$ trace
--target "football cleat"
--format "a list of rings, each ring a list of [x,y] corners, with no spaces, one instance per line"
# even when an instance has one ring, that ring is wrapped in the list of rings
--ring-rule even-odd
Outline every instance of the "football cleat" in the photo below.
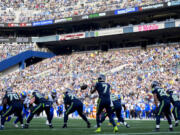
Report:
[[[54,128],[51,123],[49,126],[49,128]]]
[[[14,124],[14,127],[17,128],[19,127],[18,124]]]
[[[173,130],[173,128],[169,128],[169,131],[172,132]]]
[[[24,128],[28,129],[26,128],[29,128],[29,126],[30,125],[26,124],[25,123]]]
[[[62,128],[67,128],[67,124],[64,124]]]
[[[130,125],[128,124],[126,124],[126,128],[130,128]]]
[[[159,132],[160,130],[160,128],[156,128],[152,131],[155,132]]]
[[[4,130],[4,126],[2,126],[1,125],[0,130]]]
[[[89,127],[90,129],[91,125],[88,121],[87,126],[88,129]]]
[[[111,124],[109,121],[108,126],[112,126],[112,122]]]
[[[180,124],[177,123],[176,122],[174,126],[176,127]]]
[[[96,133],[100,133],[101,131],[101,127],[98,127],[95,131]]]
[[[116,125],[113,130],[115,134],[117,131],[118,133],[118,127]]]

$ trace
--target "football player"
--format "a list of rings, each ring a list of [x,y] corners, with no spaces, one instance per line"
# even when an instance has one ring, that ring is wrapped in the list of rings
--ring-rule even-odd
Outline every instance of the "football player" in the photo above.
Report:
[[[177,127],[180,119],[180,101],[177,95],[175,94],[173,94],[173,90],[172,89],[168,89],[167,92],[169,94],[172,105],[173,103],[174,108],[173,109],[173,113],[175,121],[175,127]]]
[[[23,106],[20,99],[19,95],[15,92],[13,92],[13,90],[10,86],[6,91],[6,93],[4,97],[2,102],[3,104],[3,111],[1,119],[1,125],[0,130],[3,130],[4,129],[4,125],[7,117],[11,115],[12,114],[13,114],[18,117],[19,120],[21,124],[22,129],[24,127],[23,122],[22,112]],[[8,104],[9,108],[7,110],[6,107]]]
[[[100,75],[98,78],[98,82],[94,85],[92,86],[91,90],[91,94],[92,94],[97,91],[99,96],[98,103],[97,103],[96,120],[97,124],[97,128],[95,132],[99,133],[100,131],[101,133],[100,121],[101,123],[100,119],[100,115],[102,112],[104,108],[105,108],[110,121],[113,124],[114,130],[112,131],[117,132],[118,132],[118,127],[117,127],[115,122],[112,116],[113,112],[112,114],[111,102],[110,95],[110,91],[111,87],[110,84],[109,84],[105,82],[106,78],[105,75]]]
[[[39,114],[45,110],[49,124],[49,127],[52,128],[53,128],[52,123],[51,124],[52,119],[50,118],[52,118],[50,114],[51,103],[43,97],[41,93],[37,90],[35,90],[32,92],[32,96],[33,96],[30,101],[30,105],[34,104],[33,103],[37,105],[33,107],[29,116],[25,125],[25,128],[29,128],[29,124],[30,122],[33,118],[35,114]]]
[[[128,125],[127,122],[125,122],[121,114],[122,107],[121,103],[121,99],[120,96],[116,95],[113,93],[110,95],[111,99],[111,100],[113,104],[112,108],[113,114],[115,112],[118,119],[118,122],[122,123],[124,125],[128,128],[130,127],[129,123]],[[103,113],[103,115],[101,115],[101,123],[103,123],[103,122],[107,116],[107,113]]]
[[[77,98],[76,98],[74,94],[72,94],[70,89],[66,89],[68,90],[64,93],[64,103],[66,111],[65,110],[64,117],[64,123],[63,128],[67,128],[67,123],[69,114],[73,113],[73,112],[77,111],[81,118],[87,123],[87,126],[89,129],[91,125],[87,118],[83,113],[83,103]]]
[[[23,105],[23,118],[28,116],[29,114],[29,110],[28,112],[30,100],[25,91],[24,91],[20,93],[20,99]],[[19,122],[19,119],[18,116],[14,122],[14,126],[17,127],[18,127],[17,123]]]
[[[47,99],[51,104],[50,113],[51,119],[53,119],[54,113],[54,108],[58,106],[59,105],[57,95],[57,93],[55,89],[54,88],[48,96]],[[48,120],[46,122],[47,125],[49,125]]]
[[[152,91],[154,98],[154,102],[156,106],[156,127],[154,131],[158,132],[160,129],[160,120],[162,113],[164,113],[168,121],[169,125],[169,131],[173,131],[173,128],[171,119],[170,115],[171,117],[170,107],[171,107],[170,103],[170,99],[167,94],[165,90],[164,89],[160,87],[160,83],[156,81],[153,81],[151,85],[152,89]],[[160,103],[158,106],[159,101]]]

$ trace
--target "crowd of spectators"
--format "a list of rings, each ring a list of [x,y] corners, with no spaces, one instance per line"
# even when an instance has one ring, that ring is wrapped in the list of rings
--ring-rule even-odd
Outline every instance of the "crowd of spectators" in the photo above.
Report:
[[[99,12],[110,11],[114,10],[119,9],[134,7],[159,3],[171,1],[169,0],[1,0],[0,3],[0,22],[3,23],[24,23],[38,21],[42,20],[57,19],[61,19],[67,17],[82,15],[95,13]]]
[[[160,47],[152,47],[145,50],[140,48],[128,49],[113,50],[106,52],[98,52],[98,51],[83,53],[75,53],[71,55],[56,56],[50,59],[47,59],[35,65],[33,65],[19,72],[16,72],[6,76],[2,77],[0,83],[0,90],[8,86],[15,85],[14,90],[18,92],[22,91],[35,90],[35,89],[39,90],[43,93],[47,93],[54,89],[58,91],[59,102],[62,102],[62,94],[66,88],[70,88],[74,90],[74,93],[78,95],[78,97],[85,98],[84,102],[87,112],[92,111],[92,107],[96,106],[96,100],[92,100],[84,97],[88,92],[89,88],[85,91],[81,91],[80,87],[83,83],[88,85],[90,87],[92,83],[94,83],[100,73],[106,74],[107,82],[110,83],[116,94],[120,94],[126,106],[127,110],[127,117],[138,117],[137,113],[133,113],[136,111],[141,112],[148,108],[152,111],[153,105],[153,100],[149,97],[151,97],[151,87],[150,89],[151,82],[155,80],[160,82],[165,89],[171,88],[175,90],[175,93],[180,94],[180,43],[176,43],[172,45],[164,45]]]
[[[22,52],[29,50],[33,50],[35,49],[35,45],[32,43],[1,43],[0,46],[0,61],[1,61],[16,55]]]

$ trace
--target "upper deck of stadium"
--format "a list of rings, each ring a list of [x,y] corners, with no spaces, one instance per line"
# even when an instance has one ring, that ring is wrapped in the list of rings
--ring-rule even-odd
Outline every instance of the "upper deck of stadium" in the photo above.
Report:
[[[129,8],[134,7],[156,4],[171,1],[169,0],[1,0],[0,3],[0,23],[26,23],[40,21],[44,20],[59,19],[75,16],[88,14],[97,13],[119,9]]]

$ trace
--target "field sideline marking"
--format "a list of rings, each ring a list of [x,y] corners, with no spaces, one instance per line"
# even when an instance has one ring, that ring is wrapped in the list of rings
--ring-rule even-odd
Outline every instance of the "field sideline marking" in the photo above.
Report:
[[[180,133],[180,132],[149,132],[145,133],[127,133],[113,134],[95,134],[98,135],[145,135],[148,134],[146,135],[151,134],[149,135],[154,134],[175,134]]]

